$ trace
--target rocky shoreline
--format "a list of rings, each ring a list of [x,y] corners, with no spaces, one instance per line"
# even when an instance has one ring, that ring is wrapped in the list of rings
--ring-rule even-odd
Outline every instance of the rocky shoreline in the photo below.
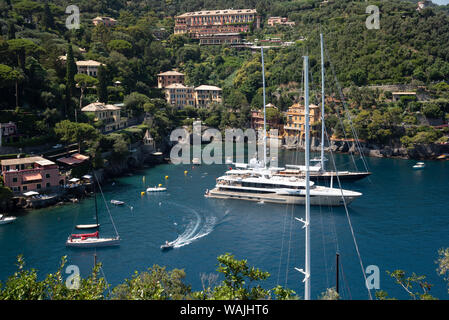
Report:
[[[401,145],[379,145],[359,142],[358,147],[354,141],[340,141],[332,140],[330,146],[325,147],[325,152],[333,152],[347,154],[351,153],[356,154],[362,153],[364,156],[382,158],[410,159],[413,160],[437,160],[438,157],[444,154],[449,154],[449,144],[440,144],[418,145],[413,148],[406,148]],[[312,137],[311,146],[311,151],[318,152],[320,151],[320,140]],[[303,144],[299,144],[298,148],[303,150],[304,148]],[[288,149],[292,147],[283,146]]]

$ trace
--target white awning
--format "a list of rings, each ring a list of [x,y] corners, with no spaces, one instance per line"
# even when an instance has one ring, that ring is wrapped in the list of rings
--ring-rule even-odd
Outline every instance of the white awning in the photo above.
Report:
[[[90,175],[85,175],[81,178],[86,179],[92,179],[92,176]]]
[[[77,182],[81,180],[77,178],[73,178],[68,181],[70,182],[74,182],[72,183]]]
[[[39,195],[39,193],[34,191],[30,191],[23,193],[23,195],[28,197],[29,196]]]

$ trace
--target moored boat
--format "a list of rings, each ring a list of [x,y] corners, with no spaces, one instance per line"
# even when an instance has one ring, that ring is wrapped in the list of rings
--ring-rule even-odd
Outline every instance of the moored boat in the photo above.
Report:
[[[425,163],[423,162],[417,162],[413,167],[413,169],[421,169],[425,168]]]
[[[16,217],[12,216],[8,216],[0,215],[0,225],[3,224],[7,224],[11,223],[17,219]]]
[[[110,201],[112,205],[113,204],[119,206],[124,204],[124,202],[122,201],[116,200],[112,200]]]
[[[163,192],[167,190],[167,188],[163,187],[154,187],[152,188],[147,188],[147,190],[145,191],[150,192]]]

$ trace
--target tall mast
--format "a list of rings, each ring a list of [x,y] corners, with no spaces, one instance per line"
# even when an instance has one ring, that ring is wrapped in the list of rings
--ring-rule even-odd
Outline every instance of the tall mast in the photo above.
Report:
[[[325,171],[324,150],[324,136],[325,130],[324,113],[325,109],[324,104],[325,106],[325,92],[324,94],[325,89],[324,68],[324,50],[323,39],[323,35],[321,32],[320,36],[321,44],[321,68],[322,86],[321,91],[322,89],[322,95],[321,116],[322,129],[321,136],[321,171]]]
[[[261,46],[262,67],[263,90],[263,100],[264,120],[264,134],[263,138],[264,150],[264,167],[267,168],[267,143],[266,124],[266,103],[265,84],[265,78],[264,59],[263,46]]]
[[[98,184],[98,181],[95,175],[94,188],[94,192],[95,208],[96,219],[97,229],[98,227],[98,210],[96,194],[96,183],[95,185],[96,181]]]
[[[297,218],[295,219],[303,223],[303,228],[305,228],[305,269],[294,268],[300,272],[304,275],[305,291],[304,296],[304,300],[310,300],[310,291],[311,293],[310,284],[310,227],[309,229],[310,221],[310,175],[309,171],[310,163],[310,145],[309,106],[309,81],[308,74],[309,70],[308,61],[309,56],[304,56],[304,94],[305,116],[305,129],[304,127],[305,135],[305,182],[306,186],[305,209],[305,220],[301,218]]]
[[[304,68],[305,78],[304,84],[305,90],[304,94],[305,104],[305,159],[306,173],[305,178],[306,187],[305,210],[305,296],[304,294],[305,300],[310,300],[310,233],[310,226],[309,228],[310,220],[310,175],[309,171],[310,157],[309,153],[310,149],[309,114],[309,83],[308,74],[309,70],[308,61],[308,56],[304,56]]]

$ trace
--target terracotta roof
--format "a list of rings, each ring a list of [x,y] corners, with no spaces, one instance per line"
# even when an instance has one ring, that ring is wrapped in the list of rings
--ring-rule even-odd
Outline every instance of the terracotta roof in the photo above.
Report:
[[[89,157],[81,154],[76,153],[78,154],[74,154],[70,157],[60,158],[56,160],[58,161],[68,165],[78,164],[84,162],[84,161],[89,159]]]
[[[78,66],[96,66],[105,65],[101,63],[93,60],[86,60],[84,61],[77,61],[76,64]]]
[[[257,13],[256,9],[227,9],[225,10],[208,10],[192,12],[188,12],[178,16],[176,17],[180,17],[201,16],[224,15],[239,14],[244,14],[251,13],[255,14]]]
[[[104,20],[117,21],[116,19],[109,17],[101,17],[99,16],[95,18],[94,17],[93,21],[101,21],[99,20],[103,21]]]
[[[82,112],[93,112],[98,111],[121,110],[121,108],[117,106],[112,105],[99,102],[94,102],[96,103],[92,103],[86,106],[81,109]]]
[[[38,162],[49,164],[55,164],[55,163],[44,158],[40,157],[30,157],[26,158],[19,158],[11,159],[1,160],[1,166],[17,165],[35,163],[40,163]]]
[[[26,174],[22,176],[23,181],[26,182],[34,181],[38,180],[42,180],[42,175],[39,173],[36,173],[32,174]]]
[[[218,87],[209,85],[201,85],[197,87],[196,86],[195,90],[211,90],[222,91],[222,89]]]
[[[174,70],[170,70],[172,71],[168,71],[157,74],[159,75],[184,75],[184,74]]]
[[[177,88],[186,89],[193,89],[193,87],[188,87],[180,83],[173,83],[165,87],[165,89],[173,89]]]

